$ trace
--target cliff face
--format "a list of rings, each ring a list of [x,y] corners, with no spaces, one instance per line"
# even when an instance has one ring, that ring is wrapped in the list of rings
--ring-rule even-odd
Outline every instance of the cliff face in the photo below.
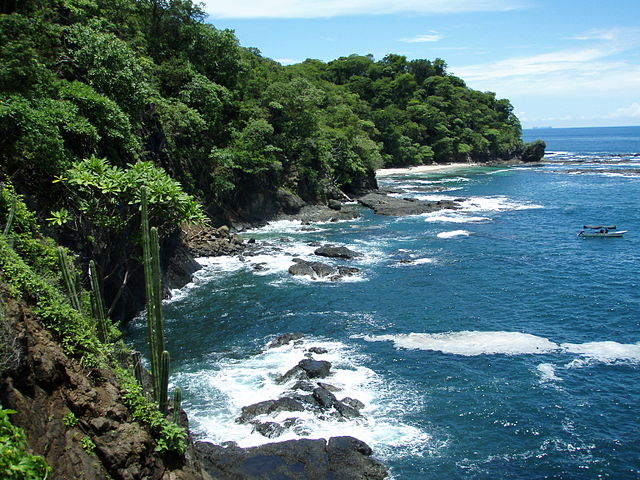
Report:
[[[18,412],[11,418],[14,424],[24,429],[30,446],[34,453],[44,456],[54,471],[53,479],[120,479],[124,480],[147,479],[209,479],[188,451],[184,459],[155,452],[156,443],[147,431],[132,419],[127,407],[121,401],[119,384],[112,371],[104,369],[88,369],[66,355],[48,331],[44,330],[35,314],[26,306],[12,300],[2,291],[5,320],[17,335],[18,364],[0,378],[0,404]]]

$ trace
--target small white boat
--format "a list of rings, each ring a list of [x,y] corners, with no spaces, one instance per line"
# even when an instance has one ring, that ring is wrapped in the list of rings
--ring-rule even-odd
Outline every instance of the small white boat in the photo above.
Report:
[[[614,225],[583,225],[583,230],[577,234],[579,235],[577,236],[590,238],[593,237],[622,237],[628,231],[621,230],[617,230],[617,227]]]

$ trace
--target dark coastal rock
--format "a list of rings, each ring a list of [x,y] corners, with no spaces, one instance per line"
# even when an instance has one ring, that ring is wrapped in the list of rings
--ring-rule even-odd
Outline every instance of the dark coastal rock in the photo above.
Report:
[[[270,342],[267,347],[268,349],[272,348],[276,348],[290,343],[290,342],[299,340],[303,338],[305,334],[297,332],[298,333],[289,333],[281,335],[277,337]]]
[[[276,191],[276,200],[280,207],[283,212],[287,214],[296,214],[307,204],[304,200],[297,195],[291,192],[281,188]]]
[[[304,380],[308,380],[309,378],[305,370],[298,366],[295,366],[286,372],[282,375],[276,378],[275,382],[278,384],[283,384],[288,382],[293,379]]]
[[[200,257],[229,255],[241,253],[246,247],[241,237],[231,232],[229,226],[222,226],[218,228],[193,226],[184,227],[182,234],[184,241],[188,248],[190,253],[195,257]]]
[[[307,351],[311,353],[320,354],[324,354],[328,353],[328,350],[326,348],[320,347],[312,347],[307,350]]]
[[[321,382],[317,382],[317,385],[323,388],[332,392],[338,392],[343,390],[333,385]]]
[[[316,399],[313,394],[307,394],[293,393],[289,397],[307,406],[312,410],[317,410],[320,405]]]
[[[310,276],[308,277],[322,276],[319,272],[322,272],[318,266],[318,272],[316,272],[313,267],[311,262],[296,261],[296,259],[293,260],[297,262],[295,264],[289,267],[288,271],[291,275],[298,276]]]
[[[339,401],[340,402],[353,408],[359,411],[360,410],[366,406],[360,400],[351,398],[352,397],[346,397]]]
[[[295,276],[308,276],[312,278],[328,278],[333,281],[339,280],[343,277],[353,275],[359,272],[360,270],[354,267],[336,267],[320,262],[313,262],[307,261],[297,258],[293,258],[294,264],[288,270],[289,273]]]
[[[364,256],[363,254],[352,250],[346,247],[342,246],[339,247],[328,245],[315,249],[314,254],[320,256],[331,258],[351,259],[360,257]]]
[[[353,267],[338,266],[337,269],[339,278],[350,276],[354,275],[360,272],[360,269]]]
[[[324,378],[328,376],[332,365],[330,362],[322,360],[304,359],[299,362],[297,365],[305,371],[309,378]]]
[[[283,411],[304,411],[304,405],[299,400],[288,397],[283,397],[276,400],[269,400],[256,403],[242,408],[240,417],[235,420],[239,423],[247,423],[254,419],[256,416]]]
[[[214,478],[240,479],[289,480],[329,479],[338,480],[382,480],[387,477],[387,468],[371,457],[371,449],[364,443],[352,437],[331,437],[328,442],[324,439],[311,440],[305,439],[271,443],[257,447],[243,449],[233,445],[224,447],[204,442],[196,443],[197,453],[206,471]]]
[[[292,386],[292,390],[300,390],[310,392],[312,392],[315,387],[316,386],[312,383],[308,381],[303,380],[299,380]]]
[[[359,417],[361,416],[359,410],[347,404],[342,401],[337,401],[332,405],[336,410],[342,417],[347,419]]]
[[[321,387],[318,387],[313,390],[313,396],[317,402],[320,406],[326,408],[332,408],[337,401],[337,399],[334,394],[327,390]]]
[[[251,423],[253,424],[255,431],[268,438],[276,438],[283,434],[287,429],[283,426],[276,422],[263,422],[255,421]]]
[[[342,207],[342,205],[340,201],[334,199],[330,199],[329,201],[328,199],[327,205],[330,209],[339,211]]]
[[[427,202],[410,199],[403,199],[392,197],[382,194],[373,192],[359,198],[358,201],[363,205],[374,210],[378,214],[392,216],[400,216],[415,215],[437,211],[443,209],[459,209],[458,203],[450,200],[446,200],[431,202]]]
[[[293,214],[282,213],[277,216],[277,220],[298,220],[305,224],[317,222],[327,222],[332,220],[351,220],[359,217],[359,212],[352,206],[343,204],[339,210],[323,205],[304,205],[297,213]]]
[[[526,163],[533,162],[537,162],[541,161],[544,156],[545,152],[546,144],[543,140],[537,140],[530,143],[525,144],[521,157],[522,161]]]

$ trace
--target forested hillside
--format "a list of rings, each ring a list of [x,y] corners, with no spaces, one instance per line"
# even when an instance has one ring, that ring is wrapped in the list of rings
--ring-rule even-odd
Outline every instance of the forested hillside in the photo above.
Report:
[[[271,213],[268,204],[278,189],[294,193],[311,202],[327,200],[340,189],[348,193],[372,185],[372,171],[379,167],[455,161],[485,161],[535,157],[520,141],[520,125],[508,100],[466,88],[462,80],[447,73],[444,60],[410,60],[395,54],[376,61],[370,56],[351,55],[326,63],[314,59],[288,68],[261,56],[257,50],[242,48],[233,32],[204,23],[204,12],[188,0],[2,0],[0,22],[0,173],[26,195],[43,216],[55,211],[60,224],[74,212],[65,193],[67,172],[92,156],[106,159],[106,164],[121,169],[140,161],[151,161],[181,183],[185,190],[198,198],[217,221],[235,216],[257,217]]]

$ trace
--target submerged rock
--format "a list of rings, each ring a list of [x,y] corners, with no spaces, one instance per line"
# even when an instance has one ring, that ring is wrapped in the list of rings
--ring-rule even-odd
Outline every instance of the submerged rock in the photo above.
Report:
[[[307,350],[310,353],[320,354],[324,354],[328,353],[328,350],[326,348],[320,347],[312,347]]]
[[[297,332],[299,333],[289,333],[281,335],[277,337],[270,342],[267,347],[268,349],[273,348],[279,347],[304,338],[304,334]]]
[[[286,372],[282,375],[276,378],[275,382],[278,384],[283,384],[288,382],[293,379],[297,379],[302,381],[310,379],[305,371],[305,370],[298,366],[295,366]]]
[[[255,421],[251,423],[253,424],[255,431],[268,438],[274,438],[278,437],[283,434],[287,429],[283,426],[276,422],[263,422]]]

